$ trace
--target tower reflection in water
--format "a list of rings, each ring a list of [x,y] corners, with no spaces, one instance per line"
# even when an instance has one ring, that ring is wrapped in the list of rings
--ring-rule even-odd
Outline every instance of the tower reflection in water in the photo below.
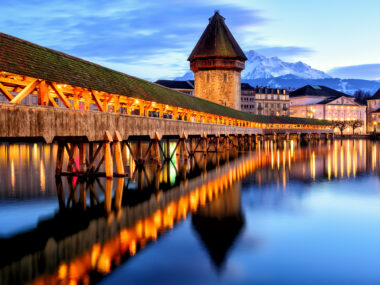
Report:
[[[0,175],[3,182],[0,193],[3,199],[8,197],[19,198],[57,195],[60,209],[52,218],[40,222],[36,228],[1,240],[0,279],[1,283],[67,284],[86,283],[97,281],[124,261],[128,260],[177,224],[191,215],[193,227],[204,244],[217,268],[221,268],[231,247],[244,226],[244,219],[241,209],[240,181],[246,177],[253,179],[258,186],[268,183],[275,183],[285,191],[289,179],[295,179],[309,183],[318,180],[355,178],[362,173],[379,173],[379,159],[378,144],[366,141],[335,141],[331,144],[321,144],[299,149],[294,141],[279,147],[270,142],[265,142],[254,151],[238,156],[237,152],[210,155],[206,157],[198,156],[188,161],[184,161],[177,157],[161,169],[153,165],[137,170],[131,159],[127,162],[132,175],[131,179],[118,178],[113,180],[98,178],[82,181],[76,177],[54,177],[55,145],[0,145]]]

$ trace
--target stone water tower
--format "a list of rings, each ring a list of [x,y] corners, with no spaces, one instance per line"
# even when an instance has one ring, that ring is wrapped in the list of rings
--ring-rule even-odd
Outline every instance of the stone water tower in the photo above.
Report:
[[[190,67],[194,73],[195,81],[195,96],[235,109],[240,109],[241,77],[241,72],[245,67],[246,56],[236,41],[225,23],[225,18],[220,15],[217,10],[214,15],[209,19],[209,23],[189,57]]]

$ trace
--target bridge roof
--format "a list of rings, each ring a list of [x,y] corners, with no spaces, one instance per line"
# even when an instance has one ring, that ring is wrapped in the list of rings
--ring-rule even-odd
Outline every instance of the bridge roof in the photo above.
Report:
[[[0,33],[0,71],[4,71],[69,85],[145,100],[211,114],[230,117],[236,119],[262,123],[275,123],[314,124],[314,125],[325,124],[330,124],[326,121],[301,118],[259,116],[236,110],[199,98],[186,95],[181,93],[148,81],[131,76],[67,54],[43,47],[12,36]]]

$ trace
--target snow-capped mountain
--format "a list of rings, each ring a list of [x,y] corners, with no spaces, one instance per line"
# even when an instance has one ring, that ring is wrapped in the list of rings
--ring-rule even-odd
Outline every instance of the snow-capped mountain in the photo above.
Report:
[[[376,92],[380,87],[380,81],[356,79],[347,79],[333,78],[320,70],[314,69],[308,65],[300,61],[293,63],[283,61],[277,57],[265,57],[252,50],[245,53],[248,59],[245,64],[246,66],[242,73],[242,81],[250,84],[253,86],[269,86],[275,88],[295,89],[308,84],[315,85],[323,85],[340,91],[348,94],[352,94],[357,90],[361,89],[372,94]],[[192,71],[188,71],[183,76],[175,78],[175,80],[194,80],[194,75]]]
[[[288,62],[283,61],[277,57],[268,57],[261,55],[253,50],[251,50],[245,53],[248,59],[245,63],[245,70],[242,71],[242,79],[248,80],[262,78],[273,78],[281,76],[286,76],[293,75],[299,78],[308,79],[317,79],[330,78],[332,77],[322,71],[312,68],[308,65],[300,61],[294,63]],[[177,77],[176,80],[192,80],[194,77],[193,72],[189,71],[181,77]]]
[[[294,75],[300,78],[310,79],[314,79],[331,78],[329,75],[319,70],[311,68],[310,66],[300,61],[294,63],[288,62],[283,61],[277,57],[268,57],[261,55],[253,50],[251,50],[245,53],[248,59],[245,64],[246,66],[242,73],[242,78],[247,80],[251,79],[262,78],[270,78],[288,75]]]

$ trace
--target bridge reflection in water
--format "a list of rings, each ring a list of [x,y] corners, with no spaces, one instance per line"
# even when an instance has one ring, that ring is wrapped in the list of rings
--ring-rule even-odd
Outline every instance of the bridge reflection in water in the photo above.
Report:
[[[279,189],[285,190],[289,179],[296,179],[307,183],[323,179],[327,180],[355,177],[362,173],[375,172],[379,174],[379,146],[366,141],[339,141],[300,148],[292,141],[279,146],[268,141],[258,145],[254,151],[241,153],[235,151],[211,154],[207,156],[197,155],[191,159],[184,160],[177,156],[160,168],[153,164],[141,169],[136,168],[131,158],[128,162],[130,177],[109,179],[100,178],[54,177],[55,145],[0,145],[0,158],[1,198],[20,198],[56,195],[60,206],[54,217],[40,222],[35,229],[6,238],[0,239],[0,284],[34,283],[39,284],[63,284],[90,283],[98,280],[120,264],[128,260],[177,224],[191,215],[194,228],[203,242],[217,268],[221,267],[236,238],[244,225],[244,218],[241,210],[240,181],[245,178],[253,180],[258,186],[268,183],[277,183]]]

